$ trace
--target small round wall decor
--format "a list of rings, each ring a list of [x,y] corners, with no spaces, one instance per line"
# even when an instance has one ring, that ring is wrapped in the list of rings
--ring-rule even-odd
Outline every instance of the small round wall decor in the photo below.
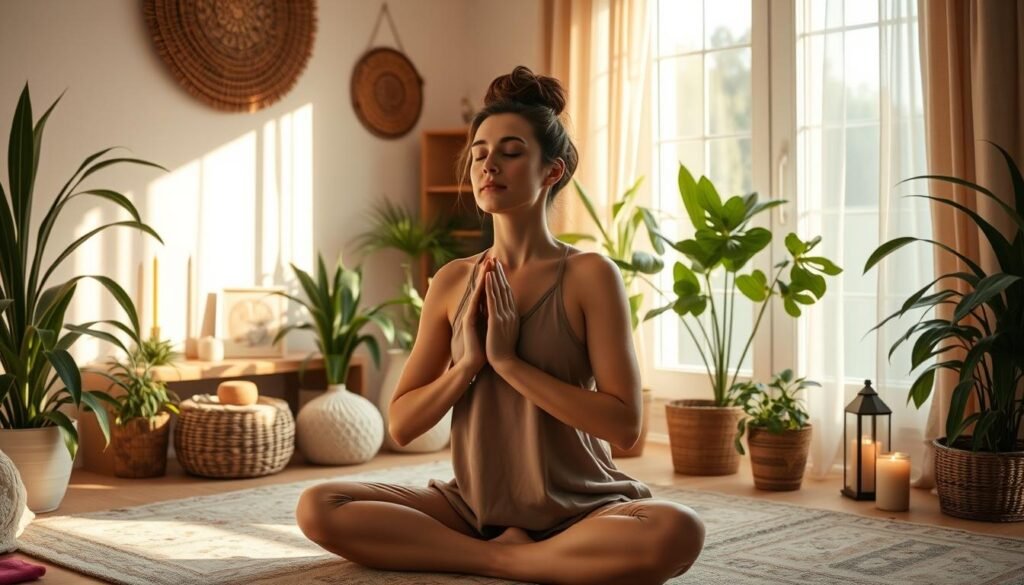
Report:
[[[405,55],[397,50],[382,47],[370,50],[356,63],[351,80],[351,94],[353,106],[360,121],[370,132],[383,138],[398,138],[409,132],[416,124],[421,114],[423,101],[422,80],[413,65]]]

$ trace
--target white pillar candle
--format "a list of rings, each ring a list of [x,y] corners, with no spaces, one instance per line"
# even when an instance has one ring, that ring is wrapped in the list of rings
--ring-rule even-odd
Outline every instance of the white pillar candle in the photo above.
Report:
[[[875,460],[876,456],[880,451],[881,443],[876,443],[869,437],[863,437],[860,442],[861,455],[860,464],[860,483],[857,492],[871,492],[875,490]],[[848,473],[852,475],[856,473],[856,465],[858,450],[858,443],[855,439],[851,444],[849,467]]]
[[[877,474],[876,507],[881,510],[890,511],[907,511],[909,507],[910,473],[911,473],[910,456],[904,453],[895,452],[880,454],[877,460]]]

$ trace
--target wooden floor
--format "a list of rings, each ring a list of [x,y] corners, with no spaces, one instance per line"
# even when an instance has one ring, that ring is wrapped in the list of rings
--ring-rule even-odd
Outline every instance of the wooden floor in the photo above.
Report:
[[[856,502],[840,496],[841,476],[832,476],[825,479],[805,479],[802,489],[795,492],[774,493],[754,489],[746,457],[738,475],[722,477],[693,477],[674,474],[668,445],[649,443],[642,458],[617,460],[618,466],[629,474],[648,483],[663,484],[767,499],[811,507],[962,529],[988,534],[1024,537],[1024,523],[1010,524],[981,523],[957,519],[940,514],[937,496],[925,490],[912,489],[910,511],[905,513],[890,513],[876,510],[872,502]],[[404,465],[424,463],[449,457],[448,451],[418,455],[383,453],[363,465],[340,467],[313,467],[296,460],[282,473],[268,477],[244,480],[207,480],[186,475],[172,460],[166,477],[153,480],[125,480],[79,470],[74,471],[66,497],[58,511],[40,517],[78,513],[144,504],[164,500],[236,490],[276,483],[284,483]],[[47,567],[46,585],[82,584],[103,582],[42,562]],[[36,563],[41,561],[15,553],[13,557]]]

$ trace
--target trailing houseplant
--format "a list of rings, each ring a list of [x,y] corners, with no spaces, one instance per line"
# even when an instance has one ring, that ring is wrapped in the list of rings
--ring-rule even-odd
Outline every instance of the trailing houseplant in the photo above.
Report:
[[[809,387],[820,387],[819,383],[801,378],[794,379],[793,370],[787,369],[775,375],[767,386],[761,383],[749,382],[743,384],[737,395],[737,403],[745,415],[738,423],[734,443],[736,450],[741,454],[746,454],[741,440],[746,433],[751,453],[752,468],[755,486],[760,489],[779,491],[799,490],[806,465],[812,430],[808,414],[798,394]]]
[[[695,400],[674,401],[667,405],[674,466],[679,473],[714,475],[735,473],[740,462],[733,445],[732,435],[742,413],[736,402],[744,383],[738,380],[741,366],[752,344],[770,301],[778,297],[788,315],[799,318],[802,306],[812,305],[823,297],[827,290],[826,277],[841,273],[841,268],[825,257],[812,255],[812,251],[820,242],[820,236],[804,242],[793,232],[786,236],[785,245],[790,257],[777,262],[768,276],[758,268],[747,272],[748,264],[771,244],[772,233],[767,229],[753,225],[760,214],[785,202],[780,200],[760,202],[756,193],[733,196],[723,202],[713,184],[705,176],[696,181],[687,168],[680,163],[677,178],[682,202],[694,230],[694,237],[673,242],[661,236],[671,246],[686,257],[690,265],[677,261],[673,267],[673,301],[646,314],[645,321],[672,309],[699,350],[713,393],[713,401]],[[756,318],[738,359],[733,361],[734,319],[737,291],[755,303]],[[712,279],[717,273],[722,273],[724,285],[720,298],[712,293]],[[707,312],[710,317],[708,326],[701,317]]]
[[[999,270],[989,274],[979,264],[956,249],[935,240],[900,236],[882,244],[871,254],[864,267],[865,272],[902,247],[917,242],[927,243],[957,257],[967,269],[940,275],[905,299],[901,308],[876,325],[874,329],[918,309],[924,314],[901,335],[889,350],[890,359],[897,348],[913,339],[910,371],[930,363],[917,376],[907,396],[919,409],[931,395],[936,373],[944,369],[955,373],[957,378],[945,423],[946,436],[935,440],[937,485],[942,510],[951,515],[981,520],[1024,521],[1024,501],[1020,497],[1024,485],[1024,443],[1019,438],[1024,412],[1024,400],[1019,398],[1024,377],[1024,176],[1008,152],[993,143],[1005,160],[1012,187],[1012,206],[984,186],[959,178],[939,175],[922,175],[905,180],[933,180],[968,188],[970,194],[990,198],[1009,219],[1013,229],[1006,236],[978,213],[951,197],[923,194],[909,195],[953,208],[973,222],[991,249]],[[967,415],[968,403],[974,400],[974,412]],[[932,310],[941,307],[950,309],[943,314]],[[959,280],[959,290],[949,285]],[[1019,478],[1013,482],[997,478]]]
[[[376,366],[380,364],[380,349],[377,340],[363,329],[370,324],[375,325],[390,344],[394,337],[394,325],[384,308],[397,303],[393,300],[367,308],[362,308],[362,273],[360,268],[346,269],[339,259],[333,272],[328,272],[322,256],[318,255],[315,277],[292,264],[292,268],[305,298],[282,292],[274,293],[286,297],[305,309],[311,320],[287,325],[279,330],[274,340],[275,344],[291,331],[305,330],[314,332],[318,349],[324,363],[328,386],[327,392],[306,404],[299,413],[296,422],[298,447],[310,462],[331,465],[358,463],[366,461],[375,455],[383,442],[384,428],[381,414],[369,400],[347,390],[345,383],[352,356],[358,347],[365,345]]]
[[[557,236],[559,240],[569,244],[587,241],[598,243],[604,254],[617,265],[628,293],[632,329],[635,335],[640,322],[639,312],[643,304],[644,294],[637,289],[637,278],[641,279],[654,286],[648,277],[660,273],[664,266],[661,256],[665,251],[664,241],[659,235],[658,221],[653,211],[636,203],[636,198],[644,177],[640,177],[612,205],[611,220],[607,226],[600,220],[593,202],[579,183],[573,179],[573,186],[600,236],[600,240],[592,235],[584,233],[564,233]],[[646,442],[652,397],[652,391],[645,386],[642,391],[643,411],[643,422],[640,437],[630,449],[624,449],[611,444],[612,455],[617,458],[641,456]],[[635,239],[643,224],[655,253],[635,249]]]
[[[8,190],[0,188],[0,364],[4,373],[0,375],[0,450],[4,450],[18,465],[20,457],[29,457],[25,440],[58,446],[49,456],[61,473],[49,477],[27,472],[21,474],[29,491],[30,507],[37,512],[56,508],[63,496],[78,446],[78,428],[61,407],[95,410],[105,440],[109,441],[109,422],[102,404],[107,394],[96,391],[83,391],[79,369],[69,350],[83,332],[72,330],[65,332],[65,315],[81,279],[91,279],[99,283],[126,312],[132,303],[123,288],[110,278],[99,275],[76,275],[67,281],[47,287],[59,266],[76,250],[99,233],[113,227],[126,227],[141,231],[161,240],[155,231],[142,221],[133,203],[125,195],[110,189],[79,189],[85,179],[112,165],[135,164],[164,169],[156,164],[133,158],[109,158],[110,147],[87,157],[53,199],[34,232],[30,213],[36,203],[34,189],[41,153],[45,126],[60,98],[34,123],[29,88],[24,86],[12,122],[8,153]],[[110,222],[89,231],[55,254],[47,254],[50,238],[69,203],[86,197],[97,197],[128,213],[130,219]],[[54,258],[48,265],[44,258]]]

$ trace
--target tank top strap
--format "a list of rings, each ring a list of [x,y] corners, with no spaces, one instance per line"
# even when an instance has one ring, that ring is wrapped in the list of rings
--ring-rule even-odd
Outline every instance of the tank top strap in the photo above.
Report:
[[[475,262],[463,294],[452,321],[452,326],[456,323],[463,310],[472,290],[480,264],[485,259],[491,248],[486,248],[480,255],[476,262]]]

